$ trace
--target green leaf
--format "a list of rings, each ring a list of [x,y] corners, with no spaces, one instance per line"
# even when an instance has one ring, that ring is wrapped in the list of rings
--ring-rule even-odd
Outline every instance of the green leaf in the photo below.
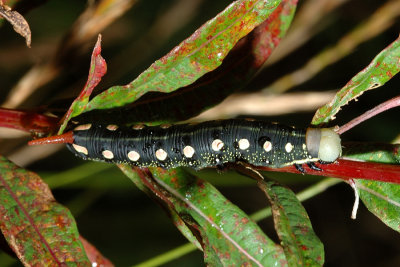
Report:
[[[177,89],[191,84],[206,73],[216,69],[222,62],[228,53],[241,38],[245,36],[257,26],[267,19],[281,1],[242,0],[234,2],[214,18],[208,21],[187,39],[162,58],[155,62],[144,72],[136,79],[126,86],[114,86],[93,98],[87,105],[86,111],[97,109],[105,109],[122,106],[133,102],[145,93],[150,91],[161,92],[171,92]]]
[[[400,164],[400,144],[390,144],[378,143],[356,142],[347,142],[342,145],[344,146],[343,153],[343,157],[346,158],[364,161],[391,164]]]
[[[286,33],[290,25],[297,6],[297,0],[284,0],[281,3],[266,20],[255,28],[235,45],[218,68],[204,75],[193,83],[170,94],[160,93],[151,93],[139,99],[135,102],[122,108],[118,108],[103,110],[93,110],[82,114],[76,119],[82,123],[89,123],[93,121],[100,121],[106,123],[121,123],[152,122],[156,121],[161,123],[186,120],[198,114],[207,108],[218,104],[230,94],[244,87],[269,57],[274,49],[279,43],[281,39]]]
[[[400,233],[400,185],[391,183],[367,180],[358,179],[353,181],[355,182],[361,199],[370,212],[371,212],[387,225],[396,231]],[[391,164],[398,164],[400,161],[400,157],[399,153],[400,149],[400,145],[378,144],[350,143],[346,145],[346,157],[353,159],[360,160]]]
[[[322,266],[324,262],[324,249],[323,245],[313,230],[311,223],[306,211],[294,193],[289,189],[273,182],[265,182],[263,181],[258,183],[260,187],[266,194],[271,204],[275,226],[286,256],[289,266]]]
[[[56,202],[47,185],[35,174],[22,169],[10,162],[5,157],[0,157],[0,197],[1,201],[0,206],[0,228],[8,243],[24,265],[29,266],[92,266],[87,257],[83,246],[79,239],[79,235],[74,218],[66,208]]]
[[[337,114],[342,106],[346,105],[350,101],[358,97],[366,91],[377,88],[383,85],[400,71],[400,36],[395,41],[377,55],[369,65],[355,76],[338,92],[332,101],[319,109],[314,116],[311,124],[316,125],[323,123],[326,123],[334,119],[335,114]]]
[[[181,169],[164,170],[159,168],[152,168],[150,173],[145,175],[141,174],[142,179],[147,186],[168,205],[176,211],[189,227],[196,236],[201,237],[206,264],[213,266],[220,266],[218,265],[245,266],[251,265],[258,266],[286,266],[286,261],[282,248],[267,237],[261,230],[246,214],[224,197],[210,184],[189,174]]]
[[[366,180],[355,180],[356,185],[358,189],[360,197],[367,208],[371,212],[376,216],[383,222],[394,230],[400,233],[400,185],[396,184]]]

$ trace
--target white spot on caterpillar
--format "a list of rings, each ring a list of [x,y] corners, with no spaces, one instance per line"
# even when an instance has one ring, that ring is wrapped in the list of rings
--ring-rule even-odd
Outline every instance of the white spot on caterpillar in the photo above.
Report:
[[[88,155],[88,151],[87,148],[84,147],[76,144],[72,144],[73,148],[78,152],[83,154]]]
[[[270,141],[266,141],[263,145],[263,147],[266,152],[270,152],[272,149],[272,143]]]
[[[285,145],[285,149],[287,153],[289,153],[293,150],[294,146],[289,142]]]
[[[105,128],[110,131],[114,131],[118,129],[118,126],[116,125],[109,125]]]
[[[130,160],[135,162],[139,160],[140,158],[140,156],[138,152],[134,151],[130,151],[127,156],[128,156],[128,157]]]
[[[163,129],[166,129],[172,126],[170,125],[172,124],[162,124],[159,126]]]
[[[184,156],[188,158],[192,158],[195,152],[194,148],[190,146],[185,146],[183,150]]]
[[[156,158],[161,161],[164,161],[166,159],[168,155],[166,151],[162,149],[158,149],[155,153]]]
[[[304,150],[308,149],[307,148],[305,143],[304,142],[302,146],[303,150]]]
[[[103,157],[107,159],[113,159],[114,157],[114,155],[112,151],[108,150],[104,150],[102,153]]]
[[[221,150],[224,146],[224,145],[223,141],[219,139],[215,139],[212,143],[212,149],[217,152],[220,151],[221,151]]]
[[[246,139],[240,139],[238,143],[239,147],[241,150],[245,150],[249,148],[250,146],[250,144],[248,140]]]
[[[140,124],[132,126],[132,129],[136,130],[140,130],[146,127],[144,126],[146,125]]]
[[[91,128],[92,124],[88,123],[90,124],[86,124],[80,125],[74,128],[74,131],[78,131],[89,130]]]

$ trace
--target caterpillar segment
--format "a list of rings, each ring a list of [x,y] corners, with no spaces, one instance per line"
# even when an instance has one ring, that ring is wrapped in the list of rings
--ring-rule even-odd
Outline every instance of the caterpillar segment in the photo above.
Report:
[[[77,126],[72,132],[73,139],[66,142],[69,149],[76,155],[84,159],[117,163],[127,163],[140,167],[151,167],[173,168],[183,166],[199,169],[207,167],[220,167],[227,163],[234,163],[240,161],[256,166],[264,166],[278,168],[294,164],[299,171],[304,172],[301,164],[308,164],[311,168],[318,169],[313,163],[319,161],[328,163],[334,161],[342,155],[340,136],[332,128],[317,128],[297,129],[279,124],[257,120],[235,119],[229,120],[211,121],[195,124],[186,124],[151,126],[137,125],[130,127],[113,125],[87,124]]]

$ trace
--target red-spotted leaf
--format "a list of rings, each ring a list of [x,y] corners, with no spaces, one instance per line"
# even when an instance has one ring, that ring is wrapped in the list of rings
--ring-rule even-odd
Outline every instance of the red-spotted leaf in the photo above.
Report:
[[[144,184],[156,194],[167,205],[175,210],[185,222],[196,236],[201,237],[201,243],[203,248],[206,265],[213,266],[286,266],[286,260],[282,248],[267,237],[255,223],[242,211],[225,198],[210,184],[191,175],[180,169],[166,170],[158,168],[151,168],[151,173],[142,170],[138,170]]]
[[[89,98],[93,90],[98,84],[101,80],[102,77],[106,74],[107,70],[107,65],[104,59],[101,55],[101,35],[98,35],[97,41],[92,53],[89,74],[88,79],[83,89],[78,97],[74,101],[64,117],[60,128],[58,134],[62,134],[70,119],[71,118],[83,112],[84,111],[89,100]]]
[[[396,231],[400,232],[400,185],[391,183],[359,179],[355,181],[361,199],[367,208],[375,215],[387,225]],[[374,162],[390,164],[395,164],[400,162],[400,145],[355,143],[346,144],[346,152],[345,157],[357,160],[366,160]],[[392,174],[391,178],[394,180],[396,176]],[[400,180],[400,175],[397,174],[397,180]],[[382,170],[383,173],[386,170]]]
[[[370,211],[389,227],[398,232],[400,232],[400,185],[384,182],[365,180],[355,180],[356,185],[361,199],[365,205],[368,209]]]
[[[273,182],[265,182],[263,181],[258,183],[260,188],[264,191],[270,202],[276,230],[281,241],[289,266],[322,266],[324,262],[324,249],[323,245],[313,230],[311,223],[306,211],[296,196],[291,190]]]
[[[56,202],[47,185],[35,174],[18,167],[3,157],[0,157],[0,228],[9,245],[25,266],[60,266],[64,265],[85,266],[92,266],[86,255],[84,248],[79,239],[79,235],[74,218],[66,208]]]
[[[93,110],[82,114],[77,120],[83,122],[101,121],[105,123],[115,123],[152,122],[156,121],[161,122],[181,121],[197,115],[205,109],[219,103],[229,95],[245,86],[268,58],[281,39],[286,33],[290,25],[297,6],[297,0],[283,0],[281,3],[266,20],[238,42],[229,53],[218,68],[204,75],[193,83],[170,94],[160,93],[154,93],[143,97],[123,108],[118,108],[103,110]]]
[[[367,67],[351,79],[336,95],[332,101],[319,109],[313,117],[312,124],[317,125],[322,123],[326,123],[334,119],[335,114],[337,114],[342,106],[346,105],[350,101],[357,98],[363,93],[368,90],[374,89],[381,86],[391,79],[395,75],[400,71],[400,37],[379,53]]]
[[[122,106],[133,102],[145,93],[150,91],[161,92],[171,92],[177,89],[191,84],[206,73],[210,72],[218,67],[229,52],[239,40],[268,18],[281,1],[241,0],[232,3],[223,11],[214,18],[208,21],[189,37],[165,56],[154,63],[136,79],[129,84],[124,86],[115,86],[96,96],[88,103],[86,111],[97,109],[107,109]]]

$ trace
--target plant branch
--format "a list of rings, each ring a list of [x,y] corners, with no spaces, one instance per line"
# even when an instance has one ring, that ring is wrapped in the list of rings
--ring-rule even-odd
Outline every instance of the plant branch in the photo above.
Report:
[[[381,113],[392,108],[400,106],[400,96],[397,96],[381,104],[359,116],[347,123],[340,127],[340,128],[337,133],[342,134],[347,131],[364,121]]]

